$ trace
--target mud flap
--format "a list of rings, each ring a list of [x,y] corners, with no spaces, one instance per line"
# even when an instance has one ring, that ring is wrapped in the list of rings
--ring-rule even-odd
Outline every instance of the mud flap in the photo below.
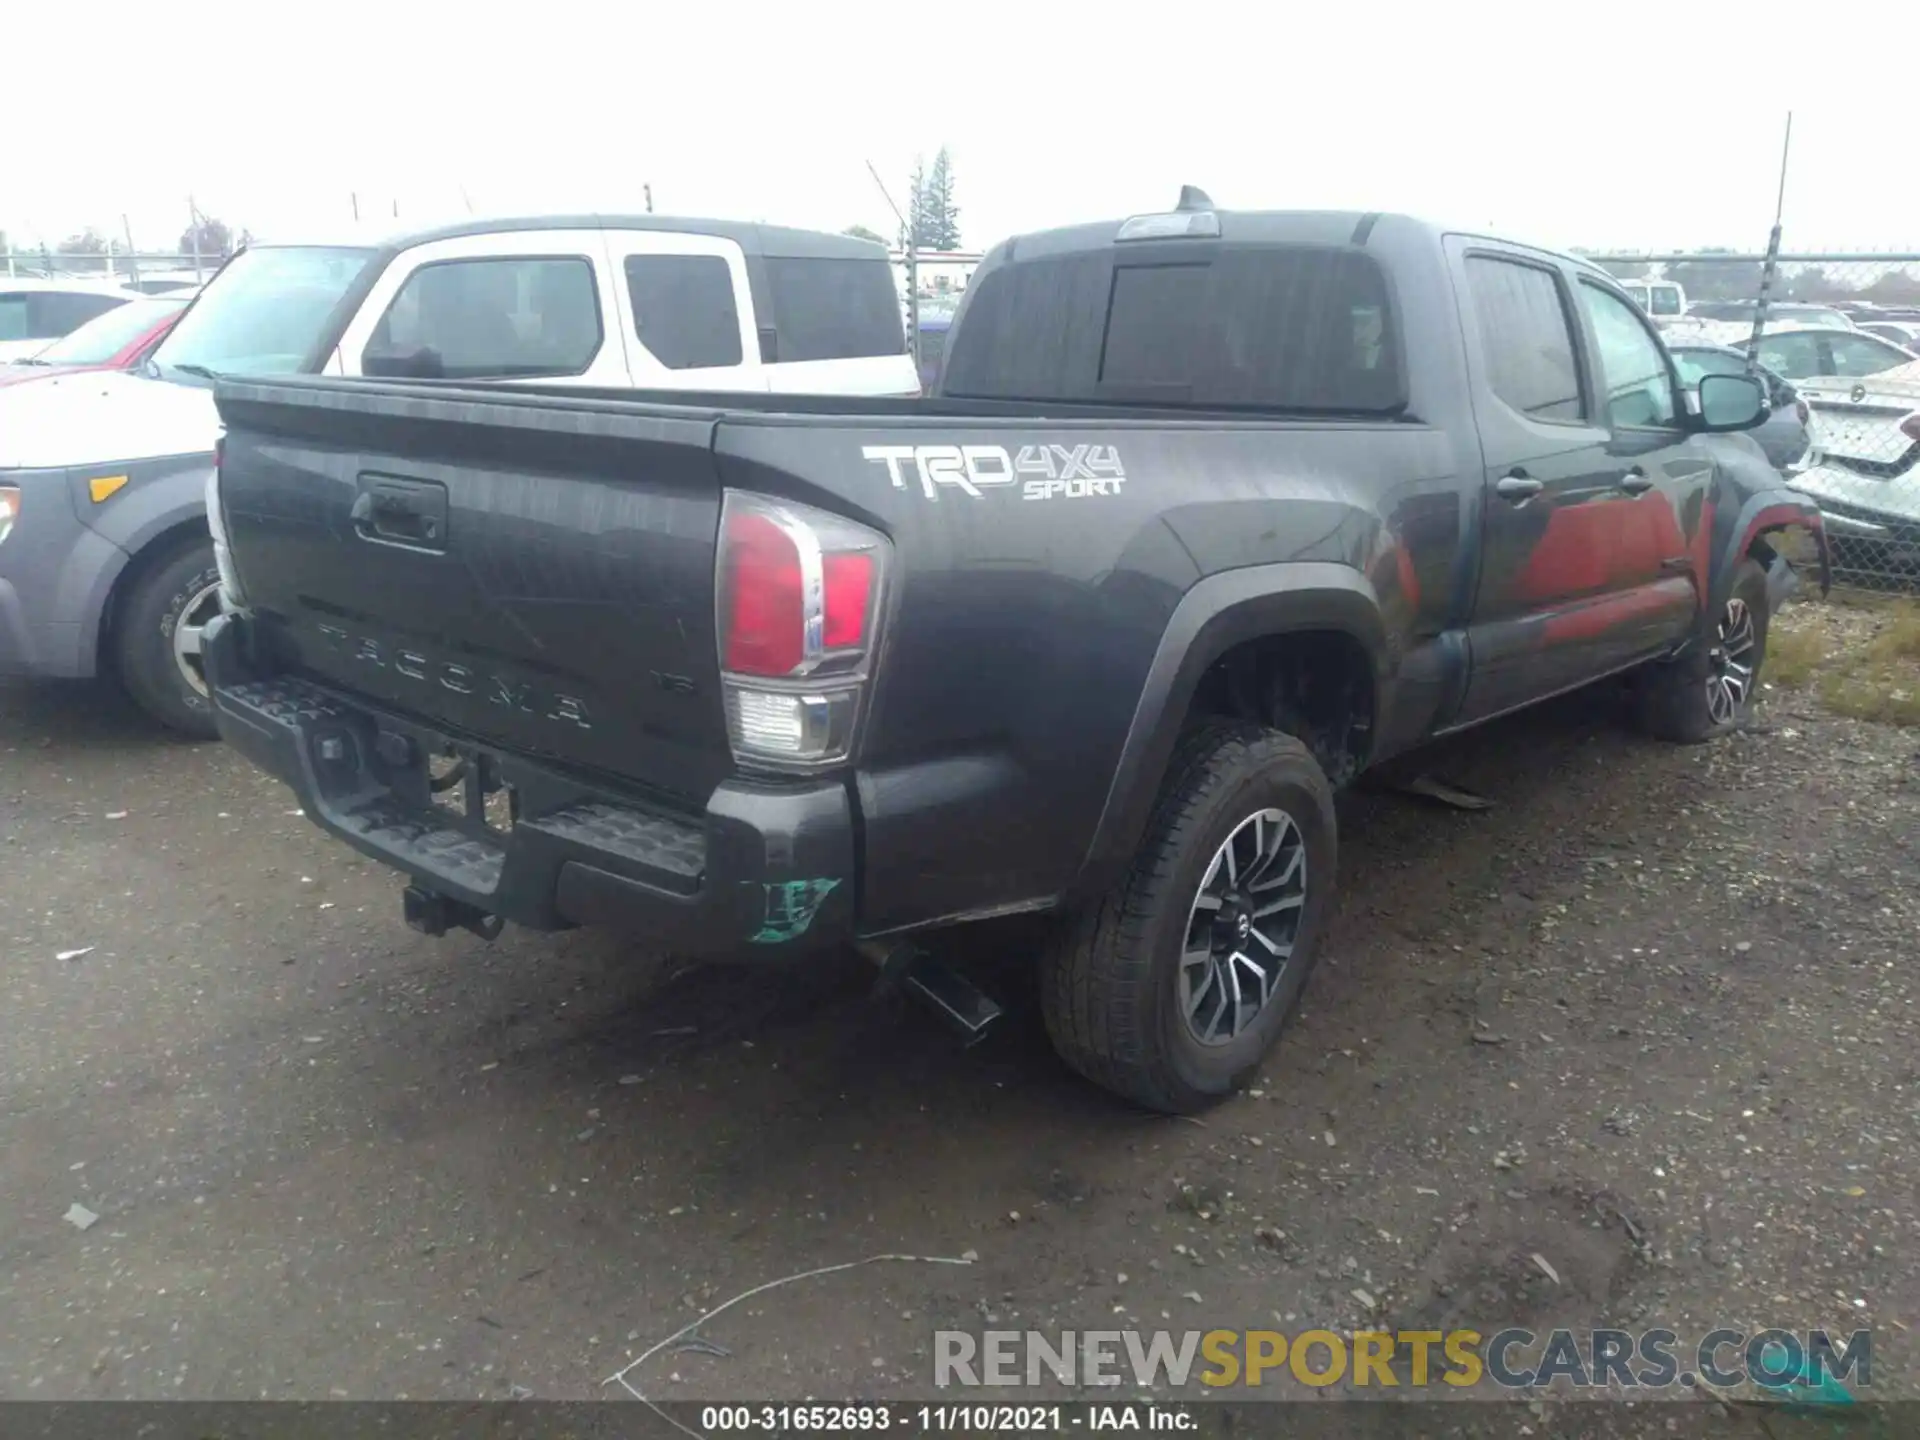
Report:
[[[1796,597],[1802,589],[1802,583],[1795,567],[1785,559],[1776,555],[1768,569],[1768,610],[1770,615],[1779,613],[1785,604]]]

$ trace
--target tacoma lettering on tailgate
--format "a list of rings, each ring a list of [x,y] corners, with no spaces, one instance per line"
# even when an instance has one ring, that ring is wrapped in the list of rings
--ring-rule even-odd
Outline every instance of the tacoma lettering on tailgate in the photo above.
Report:
[[[382,642],[372,637],[356,636],[336,626],[322,624],[315,627],[329,649],[360,663],[377,667],[425,685],[437,684],[452,693],[483,696],[489,703],[585,729],[592,728],[586,707],[580,698],[539,689],[529,682],[511,680],[459,663],[435,658],[417,650]]]

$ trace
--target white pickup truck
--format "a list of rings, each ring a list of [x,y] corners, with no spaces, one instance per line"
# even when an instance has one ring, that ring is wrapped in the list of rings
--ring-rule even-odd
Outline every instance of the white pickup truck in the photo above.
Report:
[[[595,216],[473,222],[366,243],[251,246],[226,262],[138,374],[78,374],[0,389],[0,675],[88,676],[111,670],[154,718],[187,733],[214,734],[199,659],[199,627],[217,611],[217,575],[203,501],[220,427],[211,392],[215,375],[329,374],[501,381],[667,391],[802,393],[877,396],[919,394],[885,247],[849,237],[735,222]]]

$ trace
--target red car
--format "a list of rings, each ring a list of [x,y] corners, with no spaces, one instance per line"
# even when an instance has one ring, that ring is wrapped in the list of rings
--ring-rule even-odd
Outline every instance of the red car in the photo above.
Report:
[[[93,370],[129,370],[139,365],[171,328],[193,299],[192,292],[148,297],[127,302],[93,318],[31,356],[0,367],[0,387],[56,375]]]

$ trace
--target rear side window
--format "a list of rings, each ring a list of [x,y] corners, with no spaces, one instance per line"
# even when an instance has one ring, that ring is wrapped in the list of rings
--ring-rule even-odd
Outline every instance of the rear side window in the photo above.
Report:
[[[708,255],[636,255],[627,257],[624,265],[637,336],[653,357],[670,370],[735,366],[743,362],[740,323],[730,266],[724,257]]]
[[[1758,349],[1758,359],[1769,369],[1789,380],[1813,378],[1822,373],[1817,339],[1808,333],[1789,333],[1763,336]]]
[[[125,303],[124,298],[111,295],[53,291],[0,293],[0,341],[62,338],[81,325]]]
[[[1373,259],[1359,252],[1332,248],[1263,246],[1153,263],[1106,251],[998,267],[977,281],[950,345],[943,389],[949,395],[994,399],[1127,400],[1160,405],[1350,413],[1389,413],[1405,403],[1404,385],[1385,281]]]
[[[1877,374],[1898,365],[1909,363],[1909,357],[1889,343],[1865,336],[1837,334],[1827,338],[1832,374],[1844,377],[1862,377]]]
[[[907,349],[899,296],[890,265],[884,260],[768,257],[765,263],[775,339],[771,361],[796,362],[904,355]]]
[[[1570,319],[1557,278],[1545,268],[1513,261],[1476,256],[1467,258],[1466,271],[1474,310],[1479,323],[1489,388],[1509,407],[1532,418],[1553,421],[1582,420],[1584,411]]]
[[[593,268],[584,257],[488,257],[426,263],[404,281],[369,340],[363,363],[366,373],[478,378],[574,375],[586,371],[601,348],[603,333]]]

